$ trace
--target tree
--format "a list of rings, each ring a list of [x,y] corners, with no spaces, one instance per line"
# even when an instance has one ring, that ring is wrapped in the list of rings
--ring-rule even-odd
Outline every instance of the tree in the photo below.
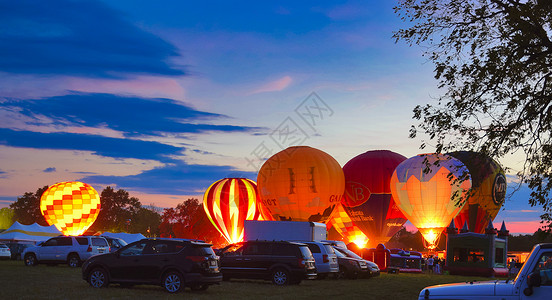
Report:
[[[96,220],[89,230],[91,232],[100,231],[123,232],[130,231],[133,217],[138,213],[141,207],[141,204],[138,198],[131,197],[127,191],[120,189],[116,191],[108,185],[102,192],[100,196],[101,206],[100,212]]]
[[[45,226],[49,225],[46,221],[40,210],[40,199],[42,195],[48,188],[48,186],[43,186],[45,187],[40,188],[34,193],[30,192],[26,192],[23,196],[17,198],[17,201],[9,205],[12,210],[13,208],[13,221],[17,221],[22,224],[26,225],[30,225],[36,222],[40,225]]]
[[[215,245],[220,245],[225,243],[223,238],[210,222],[203,208],[203,204],[196,199],[188,199],[182,203],[178,204],[176,208],[169,208],[164,210],[161,219],[161,224],[159,227],[161,237],[172,237],[204,240]]]
[[[10,227],[13,224],[14,210],[10,208],[6,207],[0,209],[0,229],[6,229]]]
[[[148,237],[152,237],[159,236],[159,227],[161,223],[161,215],[155,211],[151,209],[142,206],[138,210],[135,215],[131,217],[130,228],[130,232],[135,233],[141,233]]]
[[[479,0],[475,1],[453,0],[402,0],[394,10],[405,21],[410,22],[410,27],[398,30],[393,35],[396,41],[403,40],[409,45],[419,45],[424,47],[425,54],[435,65],[434,74],[443,92],[435,105],[418,105],[414,110],[414,119],[419,120],[419,124],[411,128],[410,137],[414,138],[419,133],[427,134],[427,139],[422,141],[421,148],[431,141],[435,144],[437,153],[458,150],[478,151],[497,159],[522,150],[526,160],[518,176],[532,191],[529,201],[531,206],[541,205],[544,210],[541,220],[552,228],[552,65],[552,0]]]

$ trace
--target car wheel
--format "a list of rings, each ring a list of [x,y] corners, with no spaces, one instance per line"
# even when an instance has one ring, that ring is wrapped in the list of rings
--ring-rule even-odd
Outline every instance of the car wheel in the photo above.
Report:
[[[24,258],[24,262],[26,266],[35,266],[37,264],[37,260],[35,255],[31,253],[30,254],[26,254]]]
[[[336,275],[336,279],[344,279],[346,276],[347,271],[346,268],[340,266],[339,269],[338,273]]]
[[[183,279],[181,274],[177,272],[169,272],[164,276],[163,281],[163,286],[166,290],[167,292],[172,293],[176,293],[180,291],[183,285]]]
[[[72,254],[68,257],[67,262],[68,266],[74,268],[79,266],[80,264],[80,259],[78,255],[76,254]]]
[[[91,286],[95,288],[100,288],[107,287],[109,284],[108,278],[107,274],[105,270],[101,268],[95,268],[97,269],[93,269],[90,273],[88,277],[88,281]]]
[[[273,271],[272,276],[272,282],[277,285],[281,286],[289,284],[290,280],[289,276],[289,272],[288,272],[284,269],[277,269]]]
[[[193,285],[190,287],[192,291],[203,291],[208,289],[209,285],[205,284],[199,284],[197,285]]]

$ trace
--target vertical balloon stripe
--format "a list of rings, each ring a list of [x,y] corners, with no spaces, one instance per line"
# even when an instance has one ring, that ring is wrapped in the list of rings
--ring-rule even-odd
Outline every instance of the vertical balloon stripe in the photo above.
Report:
[[[245,220],[257,220],[261,217],[257,204],[257,198],[256,185],[254,181],[242,178],[226,178],[218,181],[212,184],[207,190],[204,195],[204,209],[211,222],[215,227],[225,238],[230,243],[235,243],[244,239],[243,225]]]

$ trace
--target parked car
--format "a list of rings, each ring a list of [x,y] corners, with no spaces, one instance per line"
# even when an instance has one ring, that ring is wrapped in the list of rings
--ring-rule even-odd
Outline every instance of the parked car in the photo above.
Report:
[[[114,237],[102,236],[102,237],[106,239],[108,243],[110,248],[110,252],[114,252],[118,250],[127,245],[128,245],[128,243],[122,239]]]
[[[33,266],[40,263],[44,263],[52,265],[62,263],[66,263],[71,267],[79,267],[83,261],[95,255],[109,252],[109,246],[107,242],[103,237],[95,236],[59,236],[50,239],[36,246],[26,248],[23,252],[22,256],[24,260],[25,265],[29,266]]]
[[[371,277],[380,275],[380,271],[379,266],[375,263],[371,261],[363,259],[363,258],[353,251],[349,249],[339,247],[339,250],[341,250],[349,257],[361,260],[368,266],[368,271],[369,271],[367,275]]]
[[[210,244],[190,240],[178,239],[150,238],[142,240],[129,244],[114,252],[92,257],[85,262],[82,267],[82,278],[95,288],[107,287],[111,283],[118,283],[124,286],[130,286],[136,284],[147,284],[160,285],[171,294],[181,291],[186,285],[193,290],[206,290],[210,285],[219,283],[223,280],[219,267],[219,258],[214,252]]]
[[[317,273],[317,278],[322,279],[328,277],[337,277],[339,270],[339,266],[337,256],[333,248],[330,244],[322,242],[316,241],[299,241],[302,243],[306,244],[311,252],[315,260],[315,264]]]
[[[279,285],[298,284],[304,279],[315,279],[317,275],[314,257],[306,244],[294,242],[282,241],[259,241],[248,241],[230,245],[220,250],[221,262],[221,270],[226,281],[232,278],[241,278],[271,280],[274,284]]]
[[[10,249],[6,244],[2,243],[0,243],[0,259],[10,259],[11,257],[11,253]]]
[[[21,260],[22,258],[21,254],[22,254],[24,250],[28,247],[34,246],[34,244],[29,243],[13,242],[6,243],[6,245],[10,248],[11,252],[11,259],[14,260]]]
[[[352,251],[339,247],[333,246],[335,252],[338,258],[339,268],[339,273],[338,278],[356,279],[360,277],[368,277],[370,273],[370,270],[368,266],[367,261],[357,256],[353,255]]]

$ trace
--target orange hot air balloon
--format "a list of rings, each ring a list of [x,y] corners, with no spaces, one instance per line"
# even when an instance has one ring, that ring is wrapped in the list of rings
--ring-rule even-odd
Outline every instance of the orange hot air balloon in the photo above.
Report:
[[[465,198],[471,186],[468,170],[462,162],[448,155],[442,154],[422,154],[408,159],[399,164],[393,173],[390,184],[392,195],[398,207],[413,225],[417,227],[427,243],[429,249],[434,249],[440,235],[443,230],[461,210],[465,203]]]
[[[261,199],[276,220],[308,221],[319,222],[324,222],[328,220],[335,205],[340,203],[344,190],[344,174],[338,162],[328,154],[320,150],[306,146],[297,146],[288,148],[275,154],[264,163],[258,174],[258,188]]]
[[[40,209],[48,224],[53,225],[65,235],[81,235],[94,223],[100,211],[101,206],[99,195],[92,187],[85,183],[73,181],[74,182],[63,182],[55,184],[47,189],[42,195],[40,201]]]
[[[327,224],[327,230],[329,231],[333,226],[336,231],[342,236],[348,240],[347,244],[352,242],[356,244],[359,248],[365,248],[369,240],[367,236],[359,229],[351,219],[347,213],[343,208],[342,204],[337,204]]]
[[[454,152],[449,154],[462,162],[469,170],[472,181],[472,190],[468,197],[468,202],[454,219],[457,228],[462,228],[466,221],[468,224],[469,230],[476,233],[484,233],[490,221],[494,220],[505,200],[506,190],[507,185],[504,171],[498,163],[488,156],[475,152],[465,151]]]
[[[257,204],[257,190],[255,182],[251,180],[243,178],[225,178],[214,183],[205,191],[203,204],[206,214],[214,226],[224,237],[230,243],[236,243],[242,241],[244,236],[244,220],[263,220],[262,216]]]

